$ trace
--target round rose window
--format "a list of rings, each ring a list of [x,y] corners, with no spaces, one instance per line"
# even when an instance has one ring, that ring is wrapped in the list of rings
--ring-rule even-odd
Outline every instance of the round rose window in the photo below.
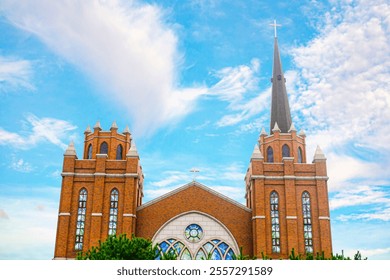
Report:
[[[194,243],[198,242],[202,239],[203,235],[203,229],[197,224],[191,224],[187,226],[185,230],[185,236],[188,241]]]

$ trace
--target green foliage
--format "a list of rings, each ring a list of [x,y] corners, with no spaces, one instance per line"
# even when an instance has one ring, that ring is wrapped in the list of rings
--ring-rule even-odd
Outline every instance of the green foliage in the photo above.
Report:
[[[173,250],[171,250],[171,251],[163,253],[164,252],[160,252],[160,260],[177,260],[177,256],[178,257],[175,251]]]
[[[81,251],[77,256],[77,260],[154,260],[158,256],[160,252],[157,245],[153,245],[151,241],[143,238],[139,238],[134,236],[130,239],[127,238],[125,234],[118,236],[109,236],[106,241],[103,242],[99,241],[99,246],[93,247],[84,254]]]
[[[243,255],[243,248],[241,245],[240,249],[240,253],[237,255],[233,254],[232,258],[234,259],[232,260],[251,260],[256,259],[256,257],[250,258],[250,256],[248,255]]]
[[[335,255],[332,254],[330,258],[326,258],[324,252],[314,254],[308,253],[304,255],[300,254],[296,254],[294,247],[288,257],[289,260],[351,260],[351,258],[349,257],[345,257],[343,253],[343,251],[341,255],[337,254]],[[362,258],[361,254],[358,250],[357,252],[354,256],[354,260],[362,260]],[[267,260],[271,259],[271,258],[263,253],[262,254],[262,258],[263,260]],[[368,258],[364,258],[365,261]]]
[[[212,260],[212,254],[213,253],[209,252],[206,257],[207,258],[201,257],[201,260]]]

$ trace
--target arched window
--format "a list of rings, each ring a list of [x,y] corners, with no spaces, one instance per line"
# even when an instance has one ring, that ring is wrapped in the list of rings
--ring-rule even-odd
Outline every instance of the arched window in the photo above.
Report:
[[[120,143],[117,147],[116,152],[116,160],[122,160],[123,148],[123,147]]]
[[[108,144],[105,142],[103,142],[100,147],[100,154],[108,154]]]
[[[286,143],[284,146],[283,144],[282,151],[282,157],[290,157],[290,149],[288,145]]]
[[[207,242],[200,248],[199,249],[195,257],[196,261],[197,260],[207,259],[209,255],[210,256],[212,260],[233,260],[235,255],[233,251],[228,244],[219,239],[214,239],[212,240]]]
[[[303,163],[302,149],[299,147],[298,148],[298,163]]]
[[[267,150],[267,162],[274,162],[273,150],[272,147],[268,147]]]
[[[308,253],[313,253],[313,247],[312,228],[311,213],[310,196],[309,194],[306,190],[302,195],[302,207],[303,215],[304,235],[305,251]]]
[[[192,255],[189,248],[182,242],[174,238],[170,238],[159,243],[158,246],[161,250],[162,253],[169,253],[177,255],[177,259],[184,260],[190,260],[194,259],[199,260],[204,260],[208,259],[215,260],[233,260],[235,255],[232,249],[227,243],[222,240],[218,239],[213,239],[205,243],[197,250],[196,254]]]
[[[109,218],[109,222],[108,235],[116,235],[117,226],[118,212],[118,203],[119,193],[117,189],[113,189],[111,192],[110,201],[110,210],[109,214],[110,214]]]
[[[272,230],[271,228],[272,246],[272,252],[276,253],[280,253],[280,230],[279,215],[278,204],[279,206],[278,200],[278,196],[277,192],[273,191],[270,196],[271,216],[271,222]]]
[[[87,159],[92,159],[92,144],[89,144],[87,152]]]
[[[86,213],[87,193],[86,189],[82,188],[84,189],[81,189],[79,194],[77,218],[76,231],[75,250],[82,250],[83,246],[83,240],[85,224]]]

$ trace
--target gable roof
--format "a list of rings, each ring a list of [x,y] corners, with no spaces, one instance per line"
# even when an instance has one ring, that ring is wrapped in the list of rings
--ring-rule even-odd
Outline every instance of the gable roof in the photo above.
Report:
[[[243,209],[244,210],[249,212],[253,211],[251,209],[236,201],[212,189],[198,182],[194,181],[193,181],[189,183],[169,192],[150,201],[144,204],[140,205],[137,209],[137,211],[147,207],[154,204],[167,198],[183,191],[191,187],[197,187],[202,189],[232,204]]]

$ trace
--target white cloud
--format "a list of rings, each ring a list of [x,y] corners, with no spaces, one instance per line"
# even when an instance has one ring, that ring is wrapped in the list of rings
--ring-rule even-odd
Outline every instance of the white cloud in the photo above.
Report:
[[[0,145],[10,145],[16,148],[21,149],[28,149],[36,145],[41,142],[47,141],[62,148],[62,149],[66,149],[67,145],[63,141],[64,138],[69,138],[69,133],[77,128],[77,127],[66,121],[52,118],[39,118],[33,114],[29,114],[26,118],[28,123],[31,127],[31,131],[27,131],[20,133],[10,132],[0,127]],[[22,166],[27,163],[21,162]]]
[[[133,133],[145,133],[150,132],[164,124],[175,120],[191,112],[194,107],[194,101],[207,91],[203,87],[183,88],[178,87],[178,73],[183,55],[178,50],[177,37],[172,26],[164,22],[164,11],[156,5],[144,4],[137,1],[116,0],[112,1],[46,1],[42,0],[28,2],[21,5],[7,0],[2,2],[2,10],[8,20],[16,26],[34,34],[52,50],[78,67],[102,86],[107,91],[106,95],[126,108],[134,121]]]
[[[258,93],[258,85],[259,81],[258,74],[260,64],[258,59],[252,59],[250,65],[240,65],[236,67],[227,67],[220,70],[214,74],[220,79],[217,83],[208,90],[208,94],[228,103],[227,110],[228,114],[224,115],[217,123],[217,127],[232,126],[238,124],[249,119],[258,114],[269,105],[270,95],[270,90],[269,88],[262,92]]]
[[[368,257],[366,258],[370,259],[375,256],[383,255],[388,254],[390,253],[390,246],[389,248],[385,248],[369,249],[364,249],[360,251],[363,257]]]
[[[34,90],[34,87],[31,81],[32,73],[32,69],[31,62],[27,60],[20,59],[2,56],[0,54],[0,92],[7,92],[7,93],[16,91],[22,89]]]
[[[328,165],[329,187],[329,191],[338,191],[351,187],[351,180],[359,180],[361,184],[365,182],[370,182],[371,185],[383,185],[390,184],[390,178],[388,178],[388,167],[381,162],[372,162],[366,161],[350,156],[333,152],[326,154]]]
[[[390,151],[390,127],[388,123],[390,116],[390,43],[388,39],[390,33],[390,6],[388,1],[382,0],[376,1],[362,0],[352,3],[342,2],[339,7],[327,13],[319,31],[319,35],[305,46],[293,49],[292,53],[302,81],[299,85],[298,93],[292,107],[296,113],[301,112],[313,133],[319,133],[328,146],[342,145],[352,141],[363,146],[379,150]],[[319,131],[324,131],[330,136],[326,138]]]
[[[330,208],[333,210],[338,208],[352,206],[361,205],[376,204],[387,205],[390,211],[390,199],[385,191],[378,187],[362,186],[350,186],[350,188],[344,190],[338,193],[331,199],[330,204]]]
[[[55,202],[41,199],[29,198],[7,198],[1,197],[0,200],[1,205],[4,205],[9,217],[8,219],[0,219],[0,238],[4,241],[0,243],[0,259],[51,259],[54,253],[55,236],[58,208],[58,201]]]
[[[244,193],[243,182],[245,175],[243,166],[237,163],[233,163],[228,165],[213,167],[206,166],[208,167],[201,166],[197,169],[201,171],[195,175],[195,180],[201,183],[212,189],[240,202],[243,202]],[[150,200],[180,187],[194,180],[194,174],[187,171],[164,171],[161,180],[152,182],[145,187],[145,196],[146,200]]]
[[[19,159],[13,158],[10,167],[14,170],[19,172],[28,173],[32,171],[33,169],[33,168],[30,163],[27,162],[23,159]]]

